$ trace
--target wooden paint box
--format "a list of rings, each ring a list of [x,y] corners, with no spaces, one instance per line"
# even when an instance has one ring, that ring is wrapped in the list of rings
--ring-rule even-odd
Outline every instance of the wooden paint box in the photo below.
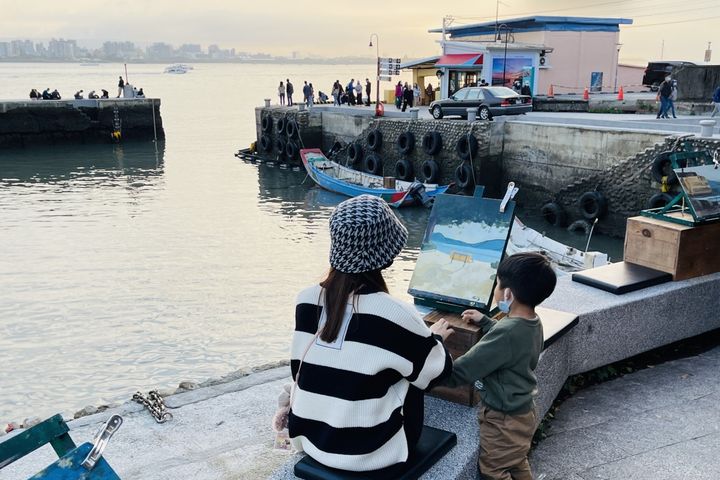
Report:
[[[624,248],[624,261],[672,274],[675,281],[706,275],[720,271],[720,222],[701,225],[692,227],[647,217],[628,217]]]

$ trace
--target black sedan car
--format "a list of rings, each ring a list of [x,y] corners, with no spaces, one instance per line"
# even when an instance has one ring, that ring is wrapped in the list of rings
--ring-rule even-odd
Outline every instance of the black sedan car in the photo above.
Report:
[[[481,120],[490,120],[493,116],[504,115],[517,115],[532,111],[532,100],[531,96],[520,95],[510,88],[494,86],[496,87],[468,87],[460,89],[448,98],[432,102],[429,109],[434,119],[440,119],[448,115],[458,115],[467,119],[467,108],[477,108],[477,118]]]

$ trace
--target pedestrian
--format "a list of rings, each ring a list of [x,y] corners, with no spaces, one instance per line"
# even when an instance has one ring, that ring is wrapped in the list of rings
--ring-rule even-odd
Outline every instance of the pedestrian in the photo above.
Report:
[[[34,100],[37,100],[40,95],[38,91],[36,91],[38,90],[33,88],[30,93],[30,98]]]
[[[677,80],[671,80],[671,94],[668,100],[668,107],[666,110],[665,118],[668,118],[668,111],[671,111],[673,118],[677,118],[674,107],[674,103],[677,99]]]
[[[108,99],[109,97],[109,92],[107,90],[103,89],[101,89],[102,95],[101,94],[101,99]]]
[[[429,105],[434,99],[434,90],[431,83],[428,83],[428,84],[425,90],[426,95],[427,99],[427,104]]]
[[[362,105],[362,91],[363,89],[359,79],[358,79],[355,86],[356,98],[356,102],[358,105]]]
[[[308,101],[309,93],[309,86],[307,81],[304,81],[303,90],[302,88],[303,94],[303,104],[304,102],[306,106],[309,106],[309,99]]]
[[[366,106],[370,106],[371,88],[371,83],[367,77],[366,79],[365,87],[366,97]]]
[[[667,118],[667,111],[669,107],[669,101],[672,91],[671,78],[669,75],[661,84],[659,88],[657,98],[660,102],[660,109],[657,115],[657,119],[663,118]]]
[[[402,95],[402,112],[405,112],[407,106],[411,108],[413,107],[413,100],[414,96],[413,91],[406,82],[403,88]]]
[[[524,84],[521,89],[521,95],[530,96],[532,96],[532,92],[529,85],[528,84]]]
[[[314,103],[314,88],[312,83],[309,83],[308,88],[309,86],[308,93],[309,91],[308,100],[308,108],[312,107]]]
[[[82,89],[78,91],[74,94],[74,99],[83,99],[83,91]]]
[[[720,113],[720,86],[718,86],[715,90],[713,94],[712,100],[714,104],[714,108],[712,112],[711,117],[714,117],[716,114]]]
[[[452,371],[452,360],[443,342],[453,331],[444,318],[428,328],[412,306],[388,294],[382,271],[391,265],[406,243],[407,230],[384,200],[374,196],[362,195],[344,201],[337,206],[330,217],[330,269],[325,279],[300,292],[294,305],[295,319],[291,351],[291,372],[294,385],[287,385],[285,390],[294,394],[282,397],[280,407],[286,409],[288,433],[292,445],[326,467],[362,472],[363,478],[399,478],[415,451],[423,427],[424,407],[424,392]],[[274,425],[278,431],[284,426],[281,415]]]
[[[525,252],[506,257],[497,268],[494,299],[499,309],[507,315],[497,322],[473,309],[465,310],[461,315],[463,320],[480,328],[483,337],[466,353],[455,360],[452,375],[439,383],[444,386],[476,385],[482,402],[478,412],[480,439],[478,466],[481,478],[488,480],[529,480],[533,478],[527,456],[536,427],[537,419],[534,400],[538,392],[538,383],[535,371],[543,348],[543,327],[535,307],[552,294],[558,280],[548,260],[538,253]]]
[[[414,83],[413,88],[413,106],[419,106],[420,104],[420,98],[421,92],[419,87],[417,83]]]
[[[353,106],[356,104],[355,97],[354,79],[351,79],[349,83],[348,83],[346,87],[346,91],[348,96],[348,104]]]
[[[278,94],[280,102],[280,105],[283,106],[285,105],[285,101],[286,89],[284,83],[280,81],[278,89]]]
[[[340,104],[339,90],[338,85],[339,81],[335,81],[333,85],[333,86],[331,94],[333,98],[333,105],[335,106],[339,106]]]
[[[403,82],[399,81],[396,86],[395,89],[395,104],[397,109],[400,109],[401,107],[403,95],[403,88],[402,83]]]
[[[119,97],[123,94],[125,83],[125,82],[122,76],[119,76],[118,89],[118,94],[116,98],[121,98]]]
[[[287,106],[292,106],[294,105],[293,101],[292,96],[294,92],[294,88],[292,84],[289,79],[286,79],[286,88],[287,102]]]

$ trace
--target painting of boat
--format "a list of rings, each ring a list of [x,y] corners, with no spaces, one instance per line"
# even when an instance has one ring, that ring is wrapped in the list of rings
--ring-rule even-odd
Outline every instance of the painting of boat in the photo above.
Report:
[[[383,177],[355,170],[328,159],[320,149],[301,149],[300,154],[306,171],[315,183],[324,189],[351,197],[367,194],[382,198],[391,206],[396,208],[420,204],[430,207],[435,197],[448,189],[449,185],[426,184],[416,181],[414,182],[395,180],[395,188],[385,188]]]

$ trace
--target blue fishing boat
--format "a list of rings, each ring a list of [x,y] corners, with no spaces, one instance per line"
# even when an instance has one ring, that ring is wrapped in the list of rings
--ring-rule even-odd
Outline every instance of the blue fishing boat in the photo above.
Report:
[[[309,176],[322,188],[351,197],[367,194],[382,198],[391,206],[396,208],[420,204],[430,206],[435,196],[445,192],[450,187],[447,185],[425,184],[418,181],[412,182],[393,179],[395,185],[393,189],[385,186],[383,177],[355,170],[330,160],[318,149],[301,149],[300,153],[304,166]]]

